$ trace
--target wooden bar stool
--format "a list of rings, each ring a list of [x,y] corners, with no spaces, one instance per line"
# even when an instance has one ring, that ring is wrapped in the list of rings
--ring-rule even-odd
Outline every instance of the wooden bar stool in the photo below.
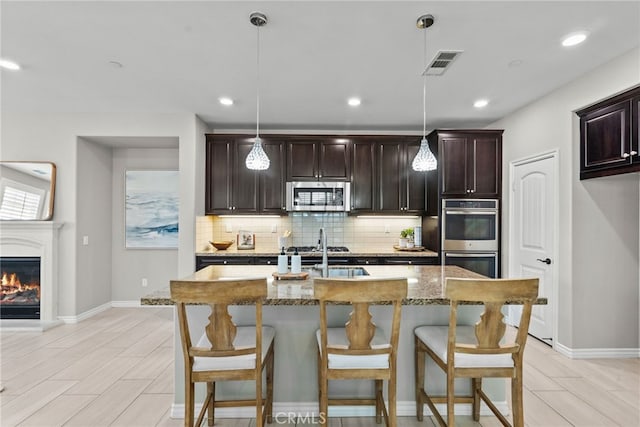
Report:
[[[532,307],[538,293],[538,279],[462,279],[446,278],[444,295],[450,299],[449,326],[419,326],[414,330],[415,348],[415,367],[417,419],[421,421],[423,417],[424,402],[428,405],[440,426],[455,426],[454,403],[471,403],[475,422],[479,420],[480,402],[481,398],[505,426],[510,426],[509,422],[499,411],[482,390],[482,377],[500,377],[511,378],[513,422],[515,427],[524,427],[522,387],[523,354],[527,337]],[[442,370],[446,371],[447,381],[446,396],[430,396],[426,393],[424,384],[425,370],[425,354],[429,355]],[[523,309],[515,342],[502,343],[506,328],[503,321],[502,306],[509,301],[523,303]],[[475,326],[457,326],[457,308],[461,301],[483,302],[485,309]],[[454,379],[460,377],[472,378],[472,394],[468,396],[455,396],[454,391]],[[447,403],[447,424],[435,406],[435,403]]]
[[[387,426],[396,427],[396,364],[402,301],[407,296],[407,279],[333,279],[323,278],[314,280],[314,293],[320,304],[320,329],[316,331],[318,346],[318,369],[320,425],[327,426],[328,405],[376,405],[376,422],[380,423],[383,415]],[[375,380],[375,394],[374,398],[356,399],[331,399],[328,395],[328,380]],[[386,338],[384,332],[375,325],[369,312],[369,305],[376,302],[393,303],[393,316],[390,325],[390,339]],[[351,304],[353,309],[344,328],[328,328],[327,323],[327,303]],[[388,409],[384,403],[382,389],[383,380],[388,380]]]
[[[194,383],[199,382],[207,382],[207,395],[195,425],[200,426],[206,411],[208,413],[208,425],[213,427],[215,407],[256,406],[256,426],[264,426],[265,421],[271,422],[273,398],[274,345],[275,330],[271,327],[262,325],[262,301],[267,295],[267,280],[262,279],[236,279],[212,281],[205,283],[194,281],[170,281],[171,299],[176,302],[185,366],[185,426],[192,427],[194,418]],[[235,380],[255,380],[255,395],[253,399],[216,401],[215,396],[215,382]],[[202,334],[194,346],[192,343],[186,304],[208,304],[211,308],[211,314]],[[256,326],[237,326],[233,322],[228,312],[228,305],[239,304],[255,304]],[[263,371],[266,367],[266,397],[263,399]]]

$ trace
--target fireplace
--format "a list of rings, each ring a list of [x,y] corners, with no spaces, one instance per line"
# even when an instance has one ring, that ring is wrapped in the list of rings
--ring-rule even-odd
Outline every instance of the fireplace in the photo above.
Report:
[[[62,320],[58,316],[58,250],[59,232],[63,224],[50,221],[0,221],[0,259],[2,263],[0,274],[7,273],[5,281],[7,284],[1,304],[0,326],[3,330],[42,331],[61,324]],[[25,267],[22,263],[33,264],[36,259],[39,267]],[[40,286],[38,291],[33,287],[35,281]],[[15,273],[12,286],[11,273]],[[16,286],[16,281],[20,282],[20,287]]]
[[[1,275],[0,290],[0,318],[7,319],[40,319],[40,257],[3,257],[0,257],[0,271]]]

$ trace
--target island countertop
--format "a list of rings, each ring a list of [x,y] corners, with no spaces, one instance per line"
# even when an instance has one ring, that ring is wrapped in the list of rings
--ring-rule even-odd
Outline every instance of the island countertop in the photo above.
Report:
[[[466,278],[484,278],[484,276],[457,266],[447,265],[411,265],[377,266],[373,265],[364,267],[370,275],[365,277],[400,277],[408,279],[408,297],[403,301],[403,305],[449,305],[449,300],[443,296],[443,285],[447,277]],[[313,275],[305,280],[275,280],[272,275],[274,271],[273,266],[252,266],[212,265],[204,268],[187,277],[175,281],[200,282],[214,281],[223,278],[247,278],[266,277],[268,281],[268,295],[264,305],[315,305],[319,302],[313,297]],[[173,305],[168,289],[156,292],[141,298],[141,305]],[[547,304],[546,298],[538,298],[537,304]]]

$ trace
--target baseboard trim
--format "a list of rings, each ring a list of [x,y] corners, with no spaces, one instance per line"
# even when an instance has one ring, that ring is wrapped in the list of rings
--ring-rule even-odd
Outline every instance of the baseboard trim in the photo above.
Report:
[[[66,324],[75,324],[94,316],[102,312],[107,310],[112,307],[112,303],[108,302],[75,316],[58,316],[58,319],[63,321]]]
[[[149,306],[142,306],[139,300],[132,300],[130,301],[112,301],[111,303],[113,308],[132,308],[151,307]]]
[[[581,349],[573,349],[563,345],[563,344],[556,342],[555,346],[555,350],[564,355],[572,359],[585,359],[608,358],[640,358],[640,348],[603,348]]]
[[[290,417],[307,420],[314,420],[318,418],[318,402],[274,402],[273,409],[273,415],[276,422],[290,419]],[[375,416],[374,407],[350,406],[329,407],[329,417],[360,417]],[[222,418],[255,418],[255,409],[251,407],[240,407],[236,408],[216,408],[216,416]],[[416,415],[416,408],[415,401],[397,401],[397,416],[407,417]],[[184,419],[184,404],[173,403],[171,407],[171,418]],[[455,415],[472,415],[472,409],[470,404],[456,404],[455,409]],[[493,402],[502,414],[508,416],[510,412],[507,401]],[[481,408],[481,415],[492,415],[491,411],[483,402]],[[446,414],[446,404],[436,404],[437,409],[442,413]],[[425,404],[424,415],[429,416],[433,414]],[[202,408],[202,404],[196,404],[195,410],[196,416]]]

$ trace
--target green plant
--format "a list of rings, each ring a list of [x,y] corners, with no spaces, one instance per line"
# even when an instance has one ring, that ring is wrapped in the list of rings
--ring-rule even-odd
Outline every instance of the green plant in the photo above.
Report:
[[[407,238],[412,239],[414,235],[414,229],[412,228],[409,228],[401,230],[400,234],[402,238]]]

